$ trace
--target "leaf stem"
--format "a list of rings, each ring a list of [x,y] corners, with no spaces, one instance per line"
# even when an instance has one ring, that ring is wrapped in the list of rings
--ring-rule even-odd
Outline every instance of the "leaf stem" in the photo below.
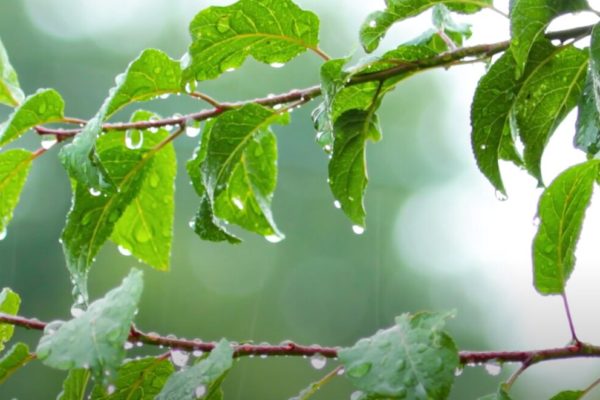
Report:
[[[582,398],[588,394],[598,386],[600,385],[600,378],[599,378],[596,380],[585,389],[581,397]]]
[[[321,48],[317,47],[311,47],[310,50],[312,51],[320,57],[326,62],[330,60],[331,58],[328,54],[324,52]]]
[[[218,109],[223,107],[223,105],[219,102],[213,98],[203,93],[197,92],[191,92],[190,91],[189,96],[202,100],[209,104]]]
[[[564,291],[561,295],[563,302],[571,334],[572,338],[572,342],[576,344],[580,344],[581,343],[577,336],[570,309],[567,296],[565,292]]]

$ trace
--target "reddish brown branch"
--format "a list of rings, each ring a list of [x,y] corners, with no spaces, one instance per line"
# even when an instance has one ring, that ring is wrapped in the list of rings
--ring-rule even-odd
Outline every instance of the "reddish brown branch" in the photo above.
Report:
[[[492,361],[502,363],[525,363],[529,366],[543,361],[573,358],[600,358],[600,347],[583,343],[558,348],[524,351],[460,351],[460,363],[467,365],[483,364]],[[319,354],[327,358],[337,358],[339,347],[325,347],[317,345],[306,346],[287,341],[277,345],[244,343],[235,345],[235,357],[252,356],[300,356],[309,357]],[[197,351],[210,352],[216,344],[193,339],[184,339],[143,332],[132,326],[129,336],[128,341],[135,343],[141,342],[145,344],[189,351]],[[47,323],[34,319],[29,319],[19,316],[14,316],[0,313],[0,322],[28,329],[43,330]]]

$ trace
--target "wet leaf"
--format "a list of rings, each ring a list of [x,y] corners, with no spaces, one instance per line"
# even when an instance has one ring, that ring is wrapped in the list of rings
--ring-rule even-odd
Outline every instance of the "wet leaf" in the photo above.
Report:
[[[16,343],[11,349],[6,352],[0,360],[0,385],[4,383],[7,379],[19,369],[35,358],[35,356],[30,353],[27,345],[23,343]]]
[[[18,294],[17,294],[8,288],[4,288],[0,293],[0,313],[11,315],[16,315],[19,309],[21,300]],[[5,343],[11,339],[14,332],[14,325],[10,324],[6,324],[0,323],[0,353],[4,348]]]
[[[86,390],[90,377],[90,371],[85,369],[71,369],[63,383],[63,388],[62,392],[58,396],[57,400],[81,400],[85,398]]]
[[[15,107],[22,103],[25,97],[23,92],[20,87],[17,74],[10,63],[6,50],[1,40],[0,41],[0,103],[13,107]]]
[[[21,192],[27,178],[33,159],[33,154],[28,151],[20,149],[14,149],[0,153],[0,233],[6,234],[7,225],[11,220],[13,215],[13,211],[18,204]]]

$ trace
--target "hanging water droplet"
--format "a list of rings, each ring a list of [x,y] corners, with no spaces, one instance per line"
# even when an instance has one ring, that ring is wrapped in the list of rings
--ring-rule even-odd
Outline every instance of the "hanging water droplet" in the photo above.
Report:
[[[201,130],[201,129],[199,126],[197,127],[189,125],[187,125],[186,128],[186,135],[191,138],[195,138],[196,137],[200,134]]]
[[[206,393],[206,389],[205,385],[200,385],[195,389],[194,393],[197,399],[198,398],[203,398]]]
[[[189,359],[189,355],[187,352],[180,350],[172,350],[170,355],[172,363],[176,366],[182,368],[186,366]]]
[[[364,233],[365,229],[365,228],[359,225],[353,225],[352,228],[353,232],[358,235],[362,235]]]
[[[128,130],[125,135],[125,144],[128,149],[133,150],[139,149],[142,147],[143,143],[143,135],[142,131],[136,130]]]
[[[497,200],[502,201],[506,201],[508,198],[509,197],[500,191],[498,190],[495,191],[495,195],[497,199]]]
[[[132,252],[128,249],[120,245],[119,244],[118,249],[119,253],[124,256],[131,256],[132,254]]]
[[[352,393],[350,397],[350,400],[356,400],[360,399],[363,395],[363,392],[361,391],[356,391]]]
[[[109,385],[107,388],[107,394],[110,395],[114,394],[116,390],[116,387],[113,385]]]
[[[7,236],[7,230],[6,228],[1,231],[0,232],[0,241],[4,240]]]
[[[461,366],[460,366],[456,368],[454,372],[454,375],[458,377],[459,376],[461,376],[464,370],[465,369]]]
[[[323,369],[325,366],[327,362],[326,358],[323,355],[319,354],[315,354],[315,355],[311,357],[310,362],[312,367],[318,370]]]
[[[70,312],[73,318],[77,318],[82,316],[85,312],[83,303],[75,302],[77,303],[73,304],[70,310]]]
[[[485,150],[487,147],[487,145],[483,144],[481,146],[480,144],[480,149],[483,150]]]
[[[502,369],[501,365],[494,361],[490,361],[484,365],[485,370],[486,370],[489,375],[496,376],[500,374],[502,370]]]
[[[327,144],[322,148],[327,152],[331,152],[333,149],[332,145],[328,144]]]
[[[89,192],[92,196],[97,197],[101,195],[101,191],[94,188],[90,188],[89,191]]]
[[[166,93],[161,95],[160,94],[159,98],[165,100],[163,99],[167,99],[171,96],[170,95],[169,93]]]
[[[185,91],[188,93],[193,93],[195,89],[196,84],[194,83],[196,82],[187,82],[185,86]]]
[[[58,141],[56,137],[54,136],[44,136],[41,140],[41,147],[46,150],[47,150],[53,147]]]
[[[200,357],[205,353],[201,350],[194,350],[192,353],[193,356],[196,357]]]
[[[344,375],[345,371],[345,370],[343,367],[341,368],[337,371],[337,375],[339,376]]]
[[[226,69],[225,68],[225,72],[231,72],[235,71],[235,68],[231,67]]]
[[[128,341],[124,343],[124,348],[125,350],[129,350],[133,348],[134,346],[134,344]]]
[[[377,26],[377,21],[375,20],[371,20],[369,23],[369,27],[374,28]]]
[[[532,224],[537,227],[538,226],[539,226],[541,221],[539,217],[537,217],[537,216],[533,219]]]
[[[233,203],[239,210],[243,210],[244,208],[244,204],[240,198],[238,197],[233,197],[232,200]]]
[[[196,228],[195,227],[195,221],[196,220],[192,219],[188,222],[188,226],[192,229]]]
[[[269,235],[265,236],[265,238],[268,242],[273,243],[277,243],[281,242],[284,238],[285,237],[275,234],[271,234],[273,235]]]
[[[277,104],[273,106],[273,109],[276,110],[280,110],[283,106],[282,104]]]
[[[286,64],[282,63],[274,62],[275,63],[271,63],[270,66],[274,68],[281,68]]]
[[[340,201],[336,200],[335,200],[333,204],[335,205],[333,206],[337,209],[340,209],[341,208],[341,204]]]

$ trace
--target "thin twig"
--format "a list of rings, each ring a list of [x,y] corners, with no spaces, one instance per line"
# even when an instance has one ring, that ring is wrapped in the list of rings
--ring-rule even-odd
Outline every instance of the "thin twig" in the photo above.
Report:
[[[580,343],[580,342],[576,334],[576,332],[571,313],[566,293],[563,292],[561,295],[563,302],[571,334],[573,343],[577,344]]]

